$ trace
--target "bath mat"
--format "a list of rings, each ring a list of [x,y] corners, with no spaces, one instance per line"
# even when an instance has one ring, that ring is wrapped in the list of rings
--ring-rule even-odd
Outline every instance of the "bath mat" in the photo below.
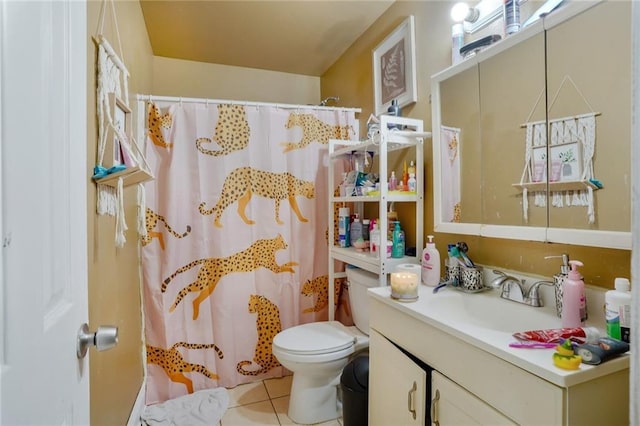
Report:
[[[154,426],[162,426],[169,425],[182,426],[186,425],[193,426],[208,426],[217,424],[223,416],[229,404],[229,397],[227,389],[223,388],[214,388],[195,392],[191,394],[146,407],[141,417],[143,425]]]

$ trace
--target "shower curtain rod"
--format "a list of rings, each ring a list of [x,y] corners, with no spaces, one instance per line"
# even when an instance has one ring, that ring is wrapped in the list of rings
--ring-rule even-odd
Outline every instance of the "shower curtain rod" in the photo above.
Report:
[[[302,105],[259,102],[222,100],[216,99],[192,98],[174,97],[137,94],[136,97],[137,101],[150,101],[171,102],[200,103],[209,104],[207,103],[216,104],[220,103],[249,106],[268,106],[285,109],[301,109],[334,110],[361,113],[361,108],[328,107],[325,107],[317,105]]]

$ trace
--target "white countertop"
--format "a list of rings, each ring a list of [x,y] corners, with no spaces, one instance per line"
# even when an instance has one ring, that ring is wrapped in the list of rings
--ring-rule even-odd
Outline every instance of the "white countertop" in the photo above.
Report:
[[[563,387],[568,387],[625,369],[629,369],[630,361],[627,353],[596,366],[581,364],[580,370],[564,370],[555,366],[552,361],[553,348],[545,349],[510,348],[508,344],[517,340],[511,335],[515,332],[549,328],[560,328],[560,321],[555,315],[553,306],[542,308],[536,308],[500,298],[497,290],[474,294],[467,294],[446,287],[434,295],[432,287],[419,285],[419,299],[414,302],[398,302],[390,297],[390,287],[378,287],[367,290],[370,297],[404,313],[413,319],[434,327],[475,347],[481,349],[554,384]],[[602,324],[593,324],[602,331]],[[397,333],[408,332],[409,327]]]

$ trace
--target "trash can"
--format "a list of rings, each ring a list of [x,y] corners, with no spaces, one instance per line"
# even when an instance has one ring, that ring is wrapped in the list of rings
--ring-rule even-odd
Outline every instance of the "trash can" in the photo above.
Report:
[[[352,359],[343,370],[341,377],[342,405],[343,411],[343,426],[367,426],[368,422],[368,388],[369,366],[369,355],[360,355]]]

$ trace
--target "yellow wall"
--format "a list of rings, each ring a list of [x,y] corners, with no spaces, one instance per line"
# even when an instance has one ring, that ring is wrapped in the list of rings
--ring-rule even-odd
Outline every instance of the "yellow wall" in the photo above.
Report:
[[[302,104],[318,104],[320,99],[320,77],[315,77],[271,71],[197,62],[155,56],[153,63],[153,95],[217,99],[240,100],[279,103]]]
[[[373,108],[372,50],[409,15],[415,15],[416,57],[418,102],[403,109],[402,115],[424,120],[425,129],[431,130],[430,76],[451,65],[451,22],[449,14],[453,2],[437,1],[398,1],[361,36],[321,78],[321,96],[338,95],[341,99],[341,104],[362,107],[361,122],[361,135],[366,134],[364,127],[367,119]],[[569,253],[571,258],[581,260],[586,264],[582,271],[586,283],[607,288],[613,288],[613,279],[618,276],[630,277],[630,251],[617,250],[532,242],[435,233],[435,239],[443,260],[447,243],[467,241],[472,258],[479,263],[496,267],[537,274],[550,277],[559,271],[560,262],[544,260],[544,256]],[[424,235],[433,234],[433,192],[431,143],[426,143],[425,148],[425,198]],[[399,218],[406,224],[408,241],[411,229],[415,229],[409,213],[404,216],[399,206]],[[400,171],[400,164],[396,163],[393,167]]]
[[[127,243],[123,249],[116,249],[114,244],[115,222],[113,217],[96,215],[96,187],[92,183],[88,188],[88,222],[89,314],[90,328],[94,330],[101,325],[114,325],[119,327],[119,343],[115,348],[104,352],[90,351],[91,425],[122,425],[126,424],[143,380],[140,297],[136,220],[136,188],[125,188],[126,219],[129,230],[126,234]],[[130,107],[135,111],[135,100],[133,93],[150,91],[152,72],[152,54],[139,3],[128,1],[115,1],[115,6],[123,52],[123,59],[131,75],[129,82]],[[95,33],[98,25],[101,2],[89,1],[87,11],[88,57],[87,61],[88,83],[87,115],[88,119],[88,151],[87,168],[89,181],[96,161],[97,144],[96,101],[96,69],[97,49],[91,38]],[[115,49],[119,50],[111,13],[107,14],[103,33]]]

